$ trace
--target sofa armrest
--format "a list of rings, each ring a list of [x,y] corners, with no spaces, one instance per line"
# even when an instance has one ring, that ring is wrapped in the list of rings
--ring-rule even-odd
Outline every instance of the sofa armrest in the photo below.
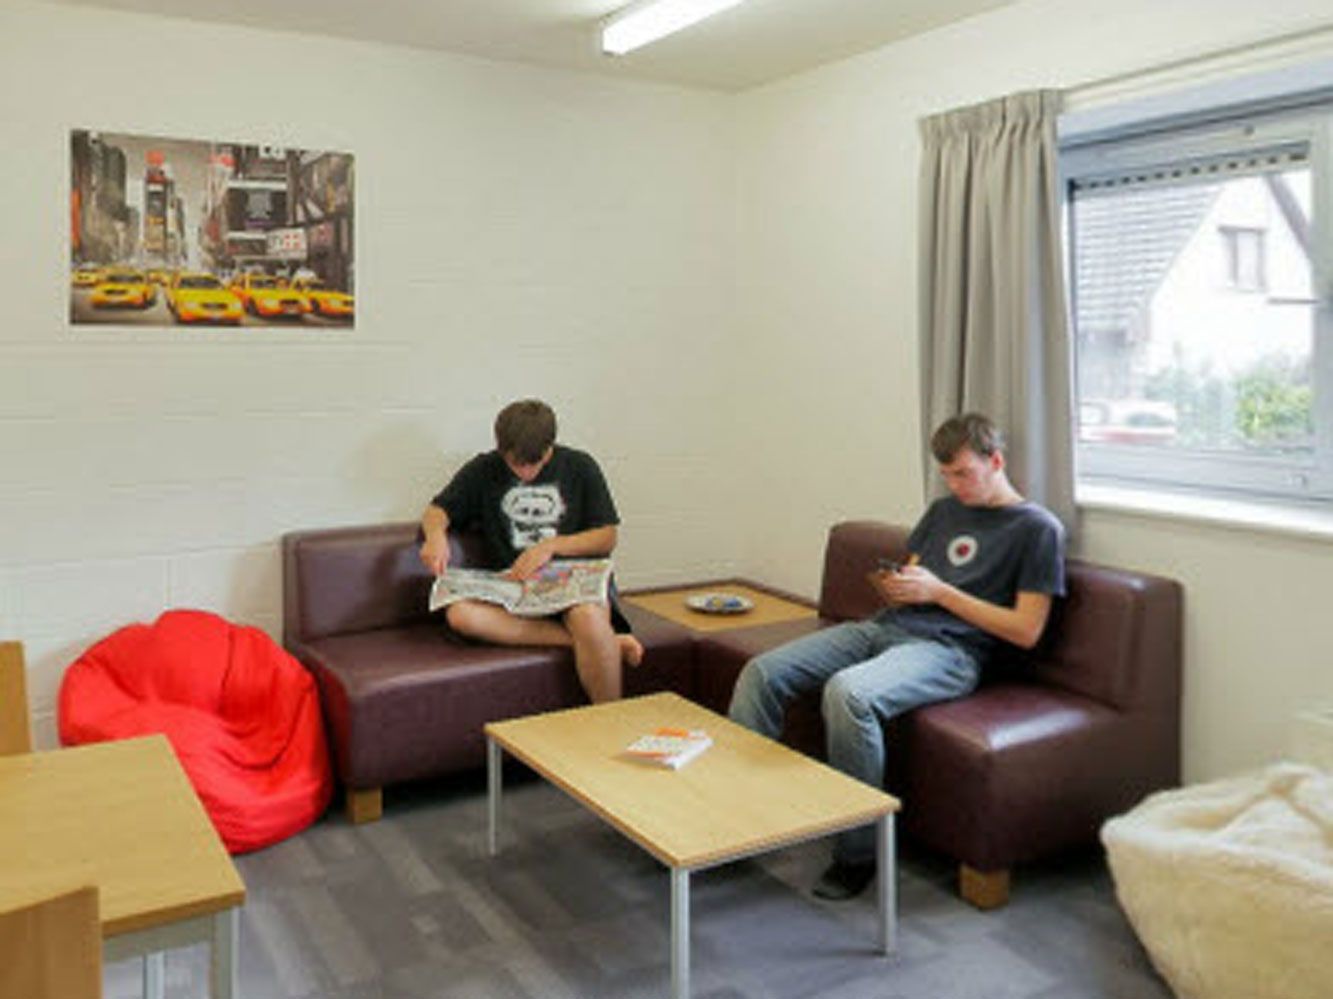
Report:
[[[1057,602],[1045,636],[1030,658],[1034,679],[1089,697],[1121,710],[1165,710],[1178,714],[1181,688],[1182,638],[1182,588],[1176,581],[1137,572],[1070,560],[1067,566],[1067,597]]]

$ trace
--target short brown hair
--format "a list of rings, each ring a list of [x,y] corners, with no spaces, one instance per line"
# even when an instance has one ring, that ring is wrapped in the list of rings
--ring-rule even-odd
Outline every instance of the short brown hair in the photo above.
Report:
[[[933,456],[941,464],[947,464],[955,459],[960,451],[967,448],[983,458],[1004,450],[1005,443],[1003,434],[988,417],[978,413],[967,413],[946,420],[933,433],[930,444]]]
[[[509,457],[522,464],[530,464],[539,461],[555,442],[557,429],[555,414],[549,405],[536,399],[514,401],[502,409],[495,419],[494,430],[497,448],[501,454]]]

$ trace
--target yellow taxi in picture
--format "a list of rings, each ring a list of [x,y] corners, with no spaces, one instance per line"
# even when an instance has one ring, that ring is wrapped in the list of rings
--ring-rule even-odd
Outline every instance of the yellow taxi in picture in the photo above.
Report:
[[[290,289],[301,294],[309,301],[311,310],[324,317],[342,319],[352,318],[354,314],[354,297],[350,294],[334,289],[318,277],[298,277],[291,280]]]
[[[112,308],[121,307],[146,308],[152,305],[156,299],[156,289],[147,279],[143,271],[127,268],[113,267],[107,269],[101,276],[99,282],[93,286],[89,301],[94,308]]]
[[[172,281],[166,293],[167,305],[178,323],[205,322],[239,324],[243,316],[243,307],[239,298],[234,294],[214,275],[209,273],[184,271],[177,274]]]
[[[102,278],[103,269],[95,264],[81,264],[74,269],[71,274],[71,283],[73,287],[91,288],[98,284]]]
[[[236,276],[230,289],[242,303],[245,309],[258,316],[270,318],[282,317],[299,318],[311,309],[310,304],[302,294],[281,286],[276,278],[264,274],[249,273]]]

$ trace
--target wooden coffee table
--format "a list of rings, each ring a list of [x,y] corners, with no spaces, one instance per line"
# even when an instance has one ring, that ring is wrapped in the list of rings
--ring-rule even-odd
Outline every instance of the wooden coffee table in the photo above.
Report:
[[[699,632],[713,632],[786,621],[812,619],[818,614],[813,606],[741,581],[724,581],[661,589],[630,592],[620,595],[623,602],[640,608]],[[710,613],[691,609],[686,602],[688,597],[711,593],[721,593],[744,597],[753,603],[753,608],[741,613],[728,614]]]
[[[165,736],[155,736],[0,758],[0,909],[83,884],[98,886],[104,957],[109,962],[144,956],[144,995],[157,998],[163,994],[162,951],[201,942],[212,946],[211,991],[214,999],[231,999],[236,993],[238,907],[245,901],[245,887]]]
[[[900,806],[895,798],[734,723],[676,695],[666,693],[487,724],[490,853],[497,853],[502,755],[507,750],[671,868],[671,970],[673,999],[689,996],[689,885],[692,872],[873,822],[877,823],[879,947],[887,955],[896,947],[896,888],[893,816]],[[678,771],[656,768],[626,758],[620,753],[635,739],[662,726],[705,729],[715,742],[705,753]]]

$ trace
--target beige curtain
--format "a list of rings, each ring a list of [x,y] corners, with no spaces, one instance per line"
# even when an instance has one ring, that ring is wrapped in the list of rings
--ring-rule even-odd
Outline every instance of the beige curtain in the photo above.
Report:
[[[1021,492],[1051,509],[1072,532],[1074,526],[1071,367],[1063,272],[1055,126],[1060,104],[1059,92],[1041,91],[1019,94],[923,119],[919,217],[920,317],[923,428],[927,433],[949,416],[970,410],[986,413],[1007,433],[1010,476]],[[939,481],[927,447],[925,461],[932,494]]]

